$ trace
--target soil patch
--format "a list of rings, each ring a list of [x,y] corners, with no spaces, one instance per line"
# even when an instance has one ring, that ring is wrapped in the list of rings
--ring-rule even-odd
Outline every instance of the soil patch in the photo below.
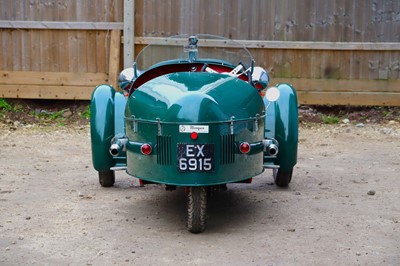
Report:
[[[10,106],[6,108],[0,105],[0,123],[13,127],[24,126],[32,127],[33,126],[44,126],[48,125],[57,126],[83,126],[89,124],[90,110],[90,101],[50,100],[33,100],[7,99],[6,103]],[[344,123],[357,124],[362,123],[385,124],[389,123],[394,124],[400,123],[400,107],[363,107],[341,106],[320,106],[313,105],[309,106],[299,106],[299,123],[306,126],[312,124],[337,124]]]

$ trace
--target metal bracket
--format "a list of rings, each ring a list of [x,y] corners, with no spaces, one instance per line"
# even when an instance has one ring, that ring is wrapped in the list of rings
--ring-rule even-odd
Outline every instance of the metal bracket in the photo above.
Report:
[[[138,128],[137,123],[135,116],[132,115],[131,117],[132,119],[132,128],[133,132],[135,132],[136,134],[137,130],[137,126]]]
[[[158,135],[158,136],[162,136],[162,127],[161,123],[160,118],[155,119],[157,120]]]
[[[257,132],[258,132],[259,128],[259,122],[258,122],[260,115],[258,114],[257,113],[255,118],[254,125],[254,131]]]
[[[230,134],[233,135],[234,135],[234,118],[236,117],[232,116],[231,115],[230,122]]]

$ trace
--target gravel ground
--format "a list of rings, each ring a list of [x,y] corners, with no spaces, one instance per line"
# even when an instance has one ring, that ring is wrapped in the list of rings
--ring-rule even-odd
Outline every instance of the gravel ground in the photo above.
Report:
[[[139,186],[138,180],[118,171],[115,187],[107,189],[99,186],[96,172],[91,168],[90,138],[87,125],[66,127],[29,127],[1,125],[0,133],[0,265],[219,265],[400,265],[400,127],[397,121],[384,124],[303,125],[300,131],[299,158],[291,185],[288,189],[280,189],[273,184],[272,173],[268,170],[253,180],[252,184],[228,184],[228,190],[215,193],[209,197],[208,228],[203,234],[189,234],[185,227],[186,216],[185,195],[182,189],[171,192],[165,191],[164,187],[155,185]]]

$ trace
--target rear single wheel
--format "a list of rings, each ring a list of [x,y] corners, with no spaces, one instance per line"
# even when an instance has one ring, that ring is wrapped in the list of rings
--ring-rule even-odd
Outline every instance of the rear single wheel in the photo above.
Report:
[[[187,207],[188,217],[187,224],[188,230],[192,233],[200,233],[204,231],[206,226],[207,214],[207,191],[206,187],[188,187],[188,200]]]
[[[293,168],[289,171],[284,171],[281,169],[274,169],[273,171],[273,175],[275,183],[278,187],[287,187],[291,181],[293,172]]]
[[[99,174],[99,183],[100,183],[102,187],[111,187],[114,185],[115,181],[115,175],[114,171],[108,170],[110,171],[104,171],[98,172]]]

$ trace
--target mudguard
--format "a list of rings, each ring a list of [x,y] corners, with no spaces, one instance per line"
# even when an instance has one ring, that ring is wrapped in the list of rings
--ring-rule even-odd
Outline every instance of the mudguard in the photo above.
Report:
[[[273,138],[277,140],[279,145],[279,152],[274,162],[275,165],[279,165],[283,171],[291,171],[297,162],[298,136],[298,119],[297,96],[295,91],[291,85],[287,84],[276,85],[280,92],[280,98],[275,102],[269,102],[264,96],[264,101],[266,106],[270,105],[267,110],[267,114],[265,120],[265,138]]]
[[[109,152],[112,138],[119,133],[124,134],[124,113],[126,101],[122,93],[116,92],[114,88],[108,85],[101,85],[96,87],[92,95],[90,109],[91,116],[90,117],[91,140],[92,152],[92,159],[94,168],[100,172],[107,171],[115,165],[115,161]]]

